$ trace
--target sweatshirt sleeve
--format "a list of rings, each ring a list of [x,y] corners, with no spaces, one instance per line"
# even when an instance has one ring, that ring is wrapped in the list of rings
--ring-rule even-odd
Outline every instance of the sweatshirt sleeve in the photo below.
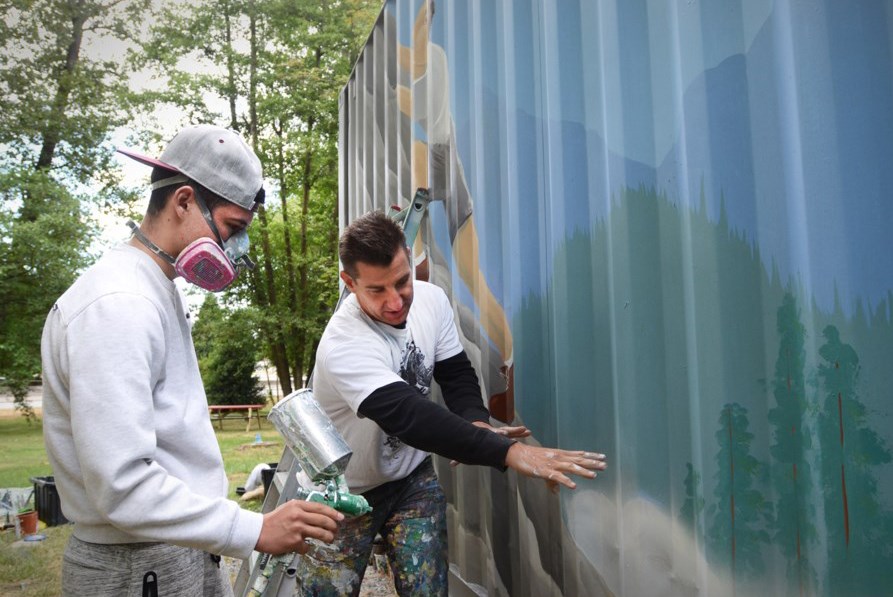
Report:
[[[505,458],[509,448],[515,442],[489,430],[478,427],[454,413],[420,395],[414,388],[401,381],[377,389],[360,404],[359,413],[375,422],[388,434],[398,437],[405,443],[417,449],[435,453],[466,464],[485,465],[505,470]]]
[[[197,428],[204,402],[197,403],[185,387],[181,410],[178,404],[159,411],[153,399],[153,387],[166,381],[162,367],[168,348],[163,319],[155,305],[147,299],[122,293],[105,297],[86,308],[69,323],[62,349],[69,373],[71,437],[87,500],[99,518],[83,522],[85,527],[109,525],[138,540],[164,542],[242,558],[249,556],[261,532],[262,515],[241,509],[238,504],[222,496],[214,497],[195,492],[186,481],[192,471],[213,471],[220,467],[220,452],[213,435]],[[181,451],[182,470],[170,470],[156,461],[156,426],[161,420],[178,422],[177,416],[187,421]],[[221,489],[226,480],[218,479]]]

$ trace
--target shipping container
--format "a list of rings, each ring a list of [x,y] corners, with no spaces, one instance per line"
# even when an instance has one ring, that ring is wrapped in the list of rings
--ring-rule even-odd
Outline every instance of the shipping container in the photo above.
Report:
[[[429,187],[433,198],[415,253],[419,274],[445,289],[453,304],[458,330],[483,383],[483,399],[498,418],[530,427],[534,444],[607,453],[610,469],[555,495],[540,481],[479,467],[437,465],[449,502],[451,581],[454,595],[568,596],[773,595],[878,596],[893,592],[893,1],[803,0],[387,0],[340,98],[340,224],[390,204],[407,205],[417,187]]]

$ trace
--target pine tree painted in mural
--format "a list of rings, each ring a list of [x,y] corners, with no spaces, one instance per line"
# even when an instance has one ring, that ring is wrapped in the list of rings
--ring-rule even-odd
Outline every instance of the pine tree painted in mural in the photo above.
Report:
[[[811,445],[811,436],[805,424],[806,403],[805,394],[805,329],[800,319],[800,311],[793,296],[787,292],[777,313],[777,328],[780,343],[772,385],[776,406],[769,411],[768,419],[772,429],[772,481],[776,498],[774,525],[772,539],[787,561],[787,572],[793,593],[803,595],[810,594],[815,584],[815,572],[808,558],[809,549],[815,538],[814,509],[810,499],[812,485],[810,467],[806,457]]]
[[[709,508],[710,527],[708,532],[709,552],[713,560],[729,567],[733,581],[737,586],[739,578],[752,576],[763,572],[762,547],[769,542],[769,535],[765,526],[770,517],[771,508],[760,491],[755,487],[762,465],[751,453],[751,444],[755,436],[747,430],[749,425],[746,408],[736,403],[724,405],[719,418],[720,429],[715,434],[719,447],[716,459],[718,467],[717,478],[714,494],[718,501]]]
[[[701,475],[693,467],[692,463],[686,463],[687,473],[684,481],[685,493],[685,499],[679,513],[680,520],[690,529],[693,534],[697,534],[700,529],[701,517],[705,505],[705,501],[702,495],[701,480]]]
[[[822,331],[826,342],[818,349],[821,360],[818,369],[821,391],[824,397],[819,416],[819,439],[821,450],[822,489],[825,503],[825,520],[828,536],[828,578],[830,593],[853,596],[882,594],[893,586],[893,548],[889,535],[890,513],[882,512],[878,496],[877,480],[871,468],[891,461],[891,454],[878,434],[867,425],[867,411],[858,394],[860,367],[858,355],[852,346],[841,341],[837,327],[829,325]]]

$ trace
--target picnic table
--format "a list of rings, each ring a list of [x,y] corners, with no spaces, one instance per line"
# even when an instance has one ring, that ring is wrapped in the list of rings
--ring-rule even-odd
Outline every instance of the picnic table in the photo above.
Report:
[[[256,421],[258,430],[261,429],[260,411],[264,405],[258,404],[248,404],[244,405],[209,405],[208,407],[210,416],[212,421],[217,420],[219,429],[223,431],[223,419],[227,416],[235,413],[242,416],[247,422],[246,428],[246,432],[250,431],[252,418]]]

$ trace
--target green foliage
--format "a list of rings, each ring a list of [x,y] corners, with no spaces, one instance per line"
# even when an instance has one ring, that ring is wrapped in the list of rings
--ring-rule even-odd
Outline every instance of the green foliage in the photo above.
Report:
[[[710,508],[711,524],[708,538],[711,548],[710,555],[732,568],[734,582],[736,574],[745,573],[750,575],[761,573],[764,569],[761,553],[762,545],[769,542],[769,536],[764,527],[770,517],[771,507],[756,487],[762,464],[751,455],[751,444],[755,436],[748,431],[747,409],[736,403],[724,405],[719,418],[719,428],[715,435],[720,449],[716,456],[718,471],[714,492],[717,502]]]
[[[39,341],[45,317],[56,298],[72,283],[77,272],[88,263],[86,248],[92,238],[92,229],[84,226],[80,202],[44,171],[17,170],[0,173],[0,196],[3,200],[0,210],[0,329],[0,375],[13,395],[18,409],[29,418],[34,416],[24,400],[30,384],[40,375]]]
[[[270,263],[273,274],[271,285],[276,297],[284,297],[262,309],[260,328],[270,343],[282,343],[286,348],[290,363],[302,362],[304,374],[308,371],[312,351],[332,312],[338,294],[337,257],[327,241],[329,235],[337,235],[337,226],[321,212],[333,208],[327,200],[311,201],[306,234],[305,254],[292,253],[291,267],[285,241],[290,238],[294,247],[300,245],[300,233],[292,226],[287,226],[283,220],[281,206],[267,210],[269,239],[266,252],[260,240],[261,232],[259,228],[249,228],[252,246],[256,246],[259,260]],[[293,370],[295,384],[300,387],[298,371]],[[259,277],[259,272],[255,272],[255,284],[264,283]],[[245,286],[244,290],[249,293],[253,288]],[[288,273],[290,267],[294,270],[291,278]],[[299,279],[301,271],[307,272]]]
[[[14,0],[6,4],[5,20],[9,26],[1,41],[0,64],[0,167],[51,169],[56,179],[71,184],[88,185],[106,190],[117,185],[111,148],[106,142],[111,130],[127,122],[129,115],[128,71],[121,57],[109,52],[107,56],[90,55],[83,49],[90,44],[121,45],[138,35],[140,23],[150,5],[149,0],[138,0],[129,2],[86,0],[77,3],[60,0]]]
[[[214,404],[261,404],[265,402],[261,386],[254,373],[260,352],[250,309],[227,311],[220,307],[214,295],[208,294],[193,330],[201,373],[209,403]]]
[[[23,401],[29,385],[39,374],[39,341],[45,316],[54,301],[90,261],[88,249],[97,227],[87,207],[126,208],[133,199],[132,193],[120,186],[117,172],[111,165],[113,152],[107,142],[110,132],[128,119],[127,71],[120,59],[89,57],[81,50],[90,43],[112,43],[130,40],[139,31],[136,17],[150,5],[148,0],[123,3],[115,1],[13,0],[4,3],[4,34],[0,40],[0,221],[0,375],[26,417],[34,415]]]
[[[770,453],[773,458],[773,483],[777,497],[773,539],[788,562],[788,578],[799,591],[809,590],[815,586],[815,573],[808,557],[811,545],[815,540],[814,507],[809,500],[812,484],[811,468],[805,454],[811,447],[811,436],[806,426],[805,341],[806,333],[800,318],[800,311],[792,294],[787,293],[777,312],[777,329],[779,336],[779,348],[772,388],[776,404],[768,413],[768,420],[773,429]]]
[[[228,300],[254,306],[260,312],[256,320],[265,354],[273,363],[285,391],[300,384],[311,367],[315,346],[337,294],[337,156],[338,94],[381,4],[367,0],[248,0],[211,0],[187,6],[169,7],[154,26],[137,64],[158,70],[167,82],[163,91],[144,96],[156,104],[174,105],[192,120],[214,121],[242,131],[253,145],[264,165],[269,199],[249,231],[258,268],[242,278],[227,292]],[[226,106],[225,113],[213,111],[209,98]]]
[[[694,468],[691,462],[686,464],[687,473],[684,481],[685,493],[685,499],[679,513],[680,519],[693,531],[699,527],[701,516],[705,505],[705,501],[702,495],[701,476]]]
[[[192,333],[194,345],[200,368],[204,374],[207,360],[213,350],[216,339],[217,330],[225,325],[227,314],[221,306],[216,294],[207,292],[200,308],[199,316],[193,327]]]

